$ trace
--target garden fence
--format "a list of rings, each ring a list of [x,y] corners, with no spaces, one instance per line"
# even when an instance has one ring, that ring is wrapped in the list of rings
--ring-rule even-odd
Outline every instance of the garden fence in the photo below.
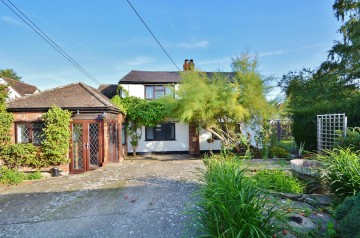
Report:
[[[272,134],[276,134],[277,141],[286,140],[292,140],[292,128],[291,130],[292,124],[292,120],[288,119],[271,119],[273,120],[269,120],[269,121],[271,128],[271,132]]]

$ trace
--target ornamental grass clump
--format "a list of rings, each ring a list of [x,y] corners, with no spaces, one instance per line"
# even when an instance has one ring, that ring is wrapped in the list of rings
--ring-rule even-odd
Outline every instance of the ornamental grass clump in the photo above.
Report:
[[[327,172],[324,176],[325,181],[330,185],[330,191],[336,195],[342,200],[349,196],[353,196],[360,191],[360,151],[354,152],[349,148],[345,149],[340,147],[340,149],[328,150],[323,152],[322,154],[318,155],[318,159],[321,160],[326,168]]]
[[[198,203],[195,213],[199,227],[199,237],[269,237],[275,232],[272,223],[277,213],[272,204],[268,195],[261,193],[259,189],[254,185],[250,179],[244,176],[244,173],[240,166],[239,161],[233,158],[227,160],[211,159],[207,160],[207,169],[202,172],[205,184],[201,188],[198,195],[202,198]]]
[[[254,176],[252,177],[254,180],[257,186],[263,189],[274,190],[272,191],[287,193],[293,193],[297,194],[305,192],[304,191],[304,184],[290,174],[285,172],[285,171],[274,169],[276,170],[263,170],[259,172]]]

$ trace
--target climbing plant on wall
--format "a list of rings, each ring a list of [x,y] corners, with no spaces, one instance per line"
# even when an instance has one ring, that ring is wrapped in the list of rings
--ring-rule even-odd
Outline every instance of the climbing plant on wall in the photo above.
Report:
[[[45,124],[44,133],[44,139],[42,143],[42,151],[47,160],[48,164],[54,166],[59,165],[64,163],[68,163],[68,153],[70,141],[71,133],[70,128],[71,116],[71,112],[62,109],[55,106],[53,106],[48,112],[43,115],[43,119]]]
[[[4,145],[9,144],[11,140],[10,129],[13,122],[13,115],[10,113],[6,112],[6,100],[8,96],[7,87],[9,86],[5,85],[0,85],[0,146],[2,149]]]
[[[124,113],[127,121],[127,133],[130,139],[131,144],[133,149],[133,155],[136,156],[136,149],[138,145],[141,138],[141,127],[144,126],[152,127],[161,122],[167,115],[167,111],[165,106],[165,102],[161,99],[158,99],[149,101],[136,97],[132,96],[128,96],[127,92],[125,92],[125,97],[121,98],[118,94],[112,98],[112,102]]]

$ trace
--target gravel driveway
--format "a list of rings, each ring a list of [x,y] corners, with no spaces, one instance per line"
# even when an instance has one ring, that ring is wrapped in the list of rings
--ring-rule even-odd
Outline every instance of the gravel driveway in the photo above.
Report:
[[[204,168],[202,161],[186,155],[166,155],[153,157],[143,157],[139,159],[127,160],[118,164],[110,164],[97,170],[78,175],[71,175],[62,177],[45,179],[34,182],[25,182],[18,186],[6,187],[0,187],[0,237],[138,237],[167,237],[195,237],[194,233],[189,222],[190,216],[185,213],[196,199],[192,194],[198,187],[199,183],[198,168]]]

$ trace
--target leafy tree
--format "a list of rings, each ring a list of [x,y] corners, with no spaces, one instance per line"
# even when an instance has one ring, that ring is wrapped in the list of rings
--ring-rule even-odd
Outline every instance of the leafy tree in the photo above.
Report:
[[[13,69],[0,69],[0,77],[5,77],[20,81],[22,77],[17,74]]]
[[[335,42],[332,48],[329,52],[329,56],[328,60],[324,62],[321,66],[322,69],[327,71],[330,73],[335,72],[341,75],[344,79],[348,81],[352,81],[356,80],[360,78],[360,53],[359,55],[360,47],[360,2],[357,0],[335,0],[333,7],[335,16],[342,24],[339,31],[343,39],[340,41],[335,41]]]
[[[152,127],[161,122],[167,115],[167,111],[165,106],[165,102],[161,99],[148,101],[137,97],[131,96],[126,96],[122,99],[118,94],[112,98],[112,102],[119,107],[119,108],[125,115],[127,122],[127,133],[130,138],[130,142],[132,146],[133,150],[133,155],[136,156],[136,150],[138,146],[139,141],[142,135],[141,127],[144,126]]]
[[[202,72],[186,71],[181,73],[182,81],[176,92],[177,98],[169,100],[171,115],[183,122],[190,123],[194,123],[218,137],[222,142],[225,148],[232,147],[239,144],[242,138],[240,131],[240,123],[248,122],[252,119],[261,119],[265,118],[270,110],[270,106],[266,101],[264,94],[264,85],[261,77],[257,69],[257,61],[246,53],[232,60],[234,72],[230,75],[226,73],[215,73],[211,75]]]
[[[290,72],[282,78],[280,85],[286,94],[288,104],[288,108],[294,120],[293,129],[295,139],[298,143],[305,142],[307,149],[316,148],[316,132],[315,130],[317,114],[346,112],[349,123],[358,122],[360,117],[357,108],[356,102],[360,100],[360,92],[357,87],[359,82],[360,74],[360,2],[357,0],[335,0],[333,7],[335,16],[342,24],[339,30],[343,39],[335,42],[329,53],[328,59],[321,64],[319,68],[312,70],[308,69],[304,69],[298,72]]]
[[[280,85],[283,89],[289,101],[288,107],[292,110],[296,110],[303,107],[308,107],[315,104],[324,103],[332,104],[347,101],[351,101],[353,97],[359,94],[356,85],[348,83],[339,74],[328,74],[320,69],[318,70],[303,69],[303,70],[294,72],[290,71],[287,75],[283,75]]]
[[[71,112],[62,109],[55,106],[53,106],[48,112],[43,115],[43,119],[45,124],[44,133],[44,139],[42,142],[42,150],[43,154],[47,159],[47,163],[54,166],[69,162],[67,157],[70,143],[71,133],[70,128],[71,116]]]

